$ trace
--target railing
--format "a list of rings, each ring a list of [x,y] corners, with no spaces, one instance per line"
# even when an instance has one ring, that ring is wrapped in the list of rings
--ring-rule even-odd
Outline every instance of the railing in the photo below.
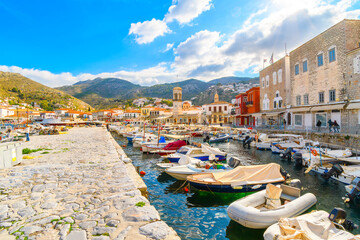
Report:
[[[249,105],[253,105],[253,101],[247,101],[245,104],[247,105],[245,106]]]

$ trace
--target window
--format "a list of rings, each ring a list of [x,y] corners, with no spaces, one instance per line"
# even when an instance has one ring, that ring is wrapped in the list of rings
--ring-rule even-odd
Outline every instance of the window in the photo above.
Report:
[[[273,101],[273,108],[276,109],[277,107],[277,102],[275,101]]]
[[[265,88],[265,78],[262,78],[262,88]]]
[[[318,67],[323,66],[323,55],[321,52],[319,55],[318,53],[317,59]]]
[[[266,93],[264,96],[263,103],[263,110],[269,110],[269,102],[270,102],[268,97]]]
[[[278,82],[281,83],[282,81],[282,69],[278,70]]]
[[[306,93],[303,97],[304,101],[304,105],[308,105],[309,103],[309,95],[307,94]]]
[[[269,76],[267,74],[266,79],[266,87],[269,87]]]
[[[219,107],[219,112],[223,111],[222,110],[222,107],[220,105]]]
[[[296,64],[295,67],[295,75],[298,75],[299,73],[299,64]]]
[[[296,105],[299,106],[301,105],[301,96],[296,96]]]
[[[329,50],[329,63],[334,62],[336,60],[335,49],[336,48],[333,48]]]
[[[224,111],[227,111],[227,106],[224,106]]]
[[[308,70],[308,64],[306,63],[308,63],[306,59],[304,62],[303,60],[303,72],[307,72]]]
[[[278,104],[278,108],[281,108],[282,106],[282,100],[279,100]]]
[[[322,127],[326,127],[327,123],[326,118],[326,113],[317,113],[315,116],[315,122],[316,120],[315,125],[319,120],[321,121],[321,125]]]
[[[303,115],[297,115],[299,114],[295,115],[294,114],[294,118],[295,122],[294,120],[296,126],[302,126],[303,119],[302,121],[303,117]]]
[[[319,103],[324,103],[324,92],[319,92]]]
[[[212,111],[211,107],[209,107],[209,111]]]
[[[217,109],[215,105],[214,110],[214,112],[217,112]]]
[[[329,93],[329,100],[330,102],[335,101],[336,101],[336,90],[330,90]]]
[[[275,72],[273,72],[273,84],[275,85],[277,82],[277,73]]]

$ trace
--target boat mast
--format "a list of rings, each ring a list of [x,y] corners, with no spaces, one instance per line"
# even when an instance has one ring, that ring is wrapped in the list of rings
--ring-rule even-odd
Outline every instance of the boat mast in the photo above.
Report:
[[[160,135],[160,123],[158,123],[158,138],[157,145],[159,145]]]

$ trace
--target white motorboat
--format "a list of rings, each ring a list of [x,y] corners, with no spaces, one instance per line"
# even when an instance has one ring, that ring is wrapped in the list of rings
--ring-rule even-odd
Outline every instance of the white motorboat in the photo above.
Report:
[[[261,229],[266,228],[279,221],[280,218],[285,217],[291,217],[299,215],[307,210],[315,204],[317,200],[314,194],[310,193],[300,196],[300,189],[285,185],[281,185],[280,188],[270,184],[268,184],[266,189],[240,199],[230,204],[227,210],[228,215],[231,219],[244,226],[250,228]],[[277,199],[277,202],[274,200]]]
[[[360,165],[348,165],[348,166],[337,164],[324,164],[323,166],[319,166],[317,165],[310,167],[311,171],[318,173],[326,179],[330,178],[348,185],[352,183],[352,182],[355,178],[360,176]]]
[[[233,169],[233,167],[232,167],[227,164],[212,164],[204,162],[198,159],[192,158],[185,155],[183,155],[180,159],[178,164],[180,165],[178,166],[171,167],[166,169],[165,172],[178,180],[186,180],[187,177],[194,174],[209,173],[223,172],[224,171]]]
[[[285,239],[292,239],[325,240],[348,240],[352,239],[354,240],[359,238],[350,233],[346,231],[344,227],[337,222],[337,221],[341,222],[346,220],[339,217],[337,217],[341,214],[336,215],[336,212],[334,213],[335,208],[330,214],[324,211],[316,211],[293,218],[282,218],[279,222],[268,227],[264,234],[263,233],[264,240]],[[335,218],[334,222],[331,220]],[[339,218],[339,220],[335,219]]]

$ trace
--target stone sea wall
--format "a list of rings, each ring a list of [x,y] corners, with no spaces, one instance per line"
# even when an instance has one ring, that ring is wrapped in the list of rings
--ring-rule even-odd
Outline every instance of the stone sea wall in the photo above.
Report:
[[[78,128],[70,129],[68,133],[54,136],[37,136],[31,137],[31,141],[23,144],[24,148],[43,150],[23,156],[28,156],[21,164],[9,169],[0,169],[0,239],[56,239],[79,240],[91,239],[95,240],[118,239],[179,239],[175,231],[162,221],[156,209],[151,205],[146,197],[146,186],[135,170],[130,160],[108,132],[104,128]]]

